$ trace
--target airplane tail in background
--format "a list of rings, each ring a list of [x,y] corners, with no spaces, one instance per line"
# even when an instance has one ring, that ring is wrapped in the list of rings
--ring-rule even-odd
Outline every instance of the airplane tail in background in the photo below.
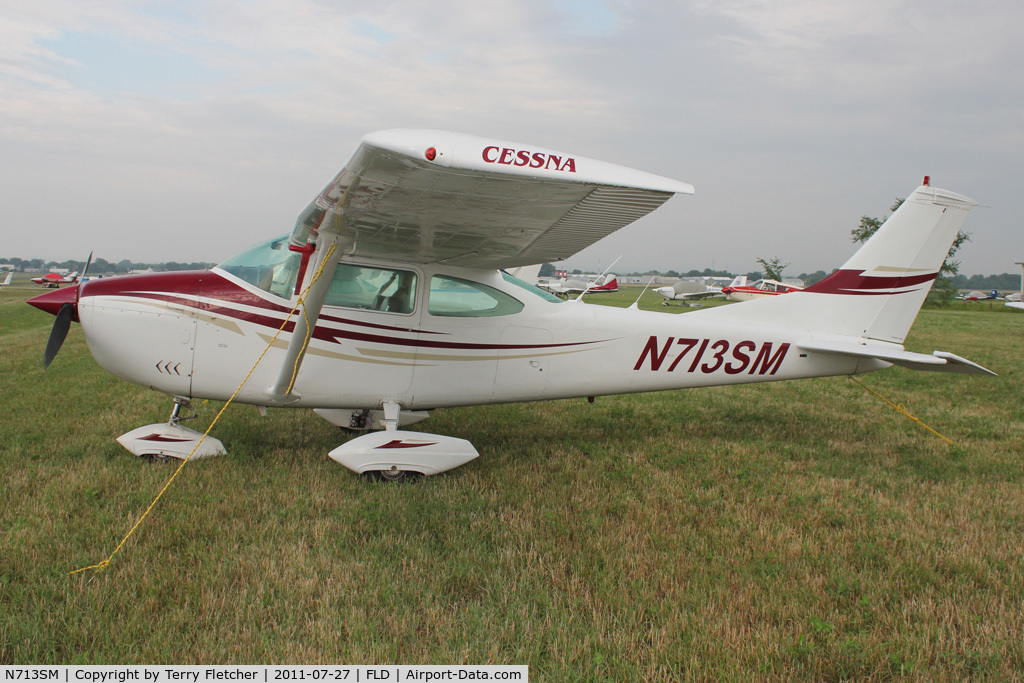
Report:
[[[976,203],[969,198],[925,185],[918,188],[855,254],[837,271],[820,282],[801,291],[702,311],[689,314],[739,322],[793,327],[827,335],[841,335],[902,344],[939,271],[969,211]]]
[[[0,286],[5,286],[10,285],[13,277],[13,271],[9,271],[6,278],[3,283],[0,283]]]

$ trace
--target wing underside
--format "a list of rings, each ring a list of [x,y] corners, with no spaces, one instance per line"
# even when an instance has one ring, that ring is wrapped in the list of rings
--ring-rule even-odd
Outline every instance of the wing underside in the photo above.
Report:
[[[441,262],[462,266],[500,268],[562,260],[659,207],[676,192],[693,192],[690,186],[639,171],[578,157],[438,131],[388,131],[367,136],[350,162],[300,216],[291,240],[297,246],[304,244],[314,231],[333,233],[345,244],[344,253],[420,263]]]

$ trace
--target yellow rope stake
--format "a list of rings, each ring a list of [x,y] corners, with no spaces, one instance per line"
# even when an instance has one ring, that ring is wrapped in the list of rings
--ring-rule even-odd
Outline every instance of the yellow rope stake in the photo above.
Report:
[[[107,559],[96,564],[72,571],[70,575],[93,569],[101,572],[109,565],[114,557],[122,548],[146,518],[208,435],[227,408],[240,392],[299,307],[303,306],[303,312],[305,316],[305,309],[303,305],[310,289],[319,278],[325,265],[336,249],[336,242],[328,247],[320,266],[314,274],[310,282],[273,337],[256,361],[245,378],[217,414],[201,438],[191,452],[181,463],[148,507],[116,547]],[[312,331],[308,331],[303,348],[307,345]],[[297,363],[292,380],[293,385],[298,368]]]
[[[849,376],[850,380],[859,385],[867,391],[887,404],[906,417],[920,425],[951,445],[957,445],[953,441],[941,434],[907,411],[903,404],[895,404],[880,395],[853,377]]]

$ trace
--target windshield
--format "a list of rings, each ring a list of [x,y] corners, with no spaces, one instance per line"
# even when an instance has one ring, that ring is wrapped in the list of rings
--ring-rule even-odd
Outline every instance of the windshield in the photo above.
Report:
[[[302,254],[288,250],[288,237],[284,235],[266,241],[236,255],[219,264],[219,268],[265,291],[283,298],[290,298],[294,290]]]

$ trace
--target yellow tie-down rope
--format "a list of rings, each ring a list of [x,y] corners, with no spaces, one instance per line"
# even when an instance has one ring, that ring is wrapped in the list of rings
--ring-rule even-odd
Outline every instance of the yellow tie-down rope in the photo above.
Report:
[[[222,415],[248,381],[266,354],[273,345],[291,318],[301,305],[305,316],[305,300],[311,288],[321,275],[324,267],[336,249],[336,242],[328,246],[320,265],[314,274],[309,284],[302,293],[269,343],[257,359],[244,379],[218,412],[190,454],[183,460],[145,511],[126,534],[107,559],[95,564],[72,571],[71,575],[89,570],[103,571],[143,522],[208,435]],[[303,345],[303,351],[308,343],[313,330],[306,316],[307,327],[306,336]],[[289,391],[294,384],[299,365],[296,360]]]
[[[850,380],[859,385],[867,391],[887,404],[901,414],[920,425],[951,445],[957,445],[953,441],[935,430],[913,415],[905,408],[903,404],[896,404],[886,399],[853,377],[849,376]]]

